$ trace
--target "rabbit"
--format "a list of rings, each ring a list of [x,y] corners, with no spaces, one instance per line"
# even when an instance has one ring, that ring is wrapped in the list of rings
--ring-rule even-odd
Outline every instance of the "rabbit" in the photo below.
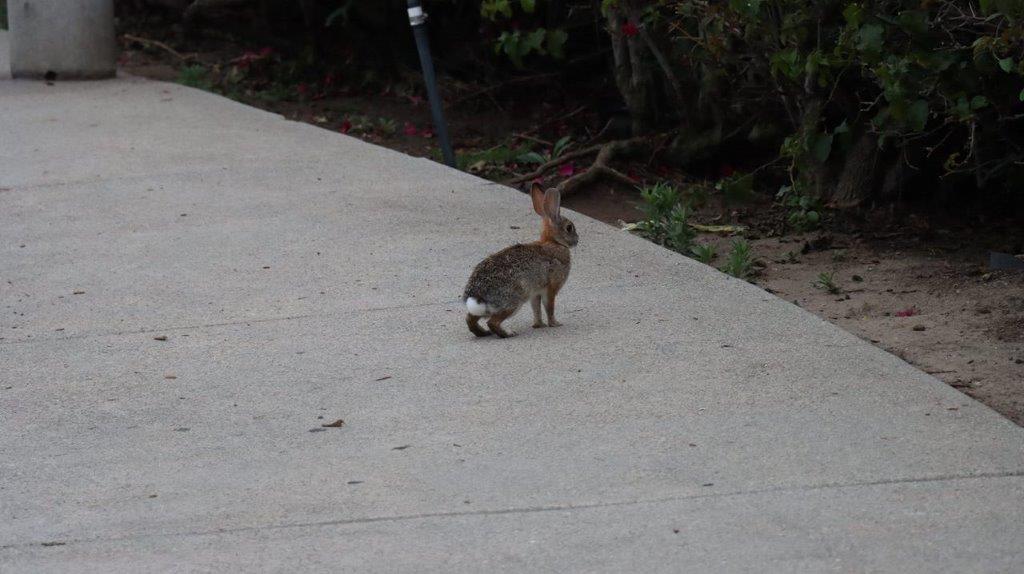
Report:
[[[545,327],[541,311],[542,301],[546,309],[549,327],[561,326],[554,316],[555,297],[566,281],[570,271],[570,249],[579,243],[576,228],[570,220],[560,215],[560,192],[554,188],[544,191],[534,182],[530,191],[535,212],[542,217],[543,223],[540,240],[529,244],[517,244],[489,256],[474,268],[464,290],[463,299],[467,308],[466,324],[475,336],[482,337],[494,334],[502,338],[514,336],[514,332],[502,327],[502,322],[513,315],[525,302],[530,301],[534,316],[533,328]],[[488,331],[479,324],[480,318],[487,318]]]

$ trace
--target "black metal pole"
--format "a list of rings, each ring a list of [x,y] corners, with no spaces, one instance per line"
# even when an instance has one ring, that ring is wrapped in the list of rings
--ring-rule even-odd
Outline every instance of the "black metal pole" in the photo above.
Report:
[[[445,164],[451,167],[456,167],[455,159],[443,113],[442,104],[437,88],[436,78],[433,65],[426,28],[427,15],[423,11],[420,0],[408,0],[408,12],[410,23],[414,33],[433,118],[434,125],[440,144]]]

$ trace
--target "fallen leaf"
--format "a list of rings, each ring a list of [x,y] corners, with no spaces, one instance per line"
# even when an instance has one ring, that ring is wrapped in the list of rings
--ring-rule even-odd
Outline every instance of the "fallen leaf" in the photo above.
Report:
[[[75,295],[85,294],[85,291],[83,290],[74,290],[73,293]]]
[[[322,426],[320,427],[335,428],[339,428],[345,425],[343,419],[337,419],[336,421],[329,423],[320,425]]]
[[[410,447],[412,445],[402,445],[404,446],[393,447],[392,450],[404,450]]]
[[[170,374],[168,374],[163,377],[168,380],[172,380],[177,379],[176,375]]]
[[[709,233],[724,234],[728,235],[729,234],[741,233],[747,230],[747,226],[737,225],[707,225],[691,223],[690,227],[698,231]]]
[[[387,380],[392,378],[392,376],[388,375],[377,379],[374,380],[376,381],[382,381]]]
[[[165,335],[160,335],[153,337],[154,340],[159,341],[167,341],[168,339],[169,338]]]

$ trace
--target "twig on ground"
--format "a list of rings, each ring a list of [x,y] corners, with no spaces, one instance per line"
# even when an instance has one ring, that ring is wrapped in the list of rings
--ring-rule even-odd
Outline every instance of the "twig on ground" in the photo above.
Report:
[[[596,145],[566,153],[543,164],[534,171],[524,175],[516,177],[507,181],[506,185],[518,184],[541,176],[547,172],[573,159],[599,153],[604,146],[602,145]]]
[[[513,139],[521,139],[531,141],[543,145],[550,147],[554,145],[552,142],[545,140],[524,133],[518,134],[513,134]]]
[[[155,40],[145,38],[129,34],[124,34],[123,38],[128,41],[138,43],[147,46],[155,47],[163,50],[172,55],[180,60],[185,61],[196,58],[195,54],[183,54],[179,52],[165,43]]]
[[[538,132],[545,127],[553,123],[561,122],[573,117],[586,110],[588,106],[583,105],[564,115],[547,120],[536,126],[519,134],[521,136],[533,134]]]
[[[567,196],[582,187],[603,178],[612,179],[633,187],[637,185],[636,181],[607,164],[617,155],[634,155],[649,145],[649,138],[638,137],[627,140],[620,140],[611,142],[598,146],[599,150],[594,162],[589,168],[561,182],[557,187],[562,196]]]

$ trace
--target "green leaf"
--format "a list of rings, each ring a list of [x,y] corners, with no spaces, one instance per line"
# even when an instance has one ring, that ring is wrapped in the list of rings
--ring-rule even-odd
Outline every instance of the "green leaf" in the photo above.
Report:
[[[1022,89],[1019,95],[1019,99],[1020,101],[1024,102],[1024,89]]]
[[[1008,73],[1012,72],[1014,68],[1014,62],[1012,57],[1006,57],[998,60],[999,67],[1005,72]]]
[[[803,70],[803,66],[799,65],[799,54],[795,48],[774,53],[771,57],[771,65],[774,72],[779,73],[791,79],[795,79],[799,77]]]
[[[557,29],[547,31],[546,40],[546,47],[551,56],[557,59],[564,59],[564,46],[569,35],[563,30]]]
[[[516,161],[523,163],[539,164],[544,163],[544,159],[541,155],[536,152],[527,152],[517,157]]]
[[[922,131],[927,123],[928,115],[928,102],[922,99],[918,99],[911,104],[907,110],[907,121],[910,127],[915,131]]]
[[[744,17],[752,19],[757,17],[763,0],[729,0],[729,7],[734,11],[744,16]]]
[[[482,0],[480,7],[480,13],[482,17],[488,20],[495,21],[499,15],[509,18],[512,18],[512,9],[509,0]]]
[[[849,25],[854,28],[859,28],[861,23],[863,20],[863,9],[859,4],[851,3],[842,12],[844,18]]]
[[[535,0],[521,0],[520,4],[524,12],[532,14],[535,9]]]
[[[544,39],[547,33],[544,28],[539,28],[526,35],[522,45],[522,54],[525,55],[533,51],[540,53],[545,53],[543,46]]]
[[[340,20],[342,24],[347,24],[349,20],[349,15],[348,13],[353,3],[353,0],[347,0],[344,4],[331,12],[327,17],[325,21],[325,27],[331,27],[336,21]]]
[[[552,153],[552,157],[556,158],[561,156],[564,151],[571,141],[571,134],[563,137],[556,141],[553,147]]]
[[[986,97],[982,95],[976,95],[971,99],[970,104],[970,109],[975,110],[980,109],[986,107],[989,103]]]
[[[900,13],[897,19],[898,24],[906,31],[911,34],[924,34],[928,29],[928,16],[927,12],[919,10],[908,10]]]
[[[859,29],[857,36],[858,40],[857,47],[860,51],[870,53],[877,53],[881,52],[883,45],[884,27],[878,24],[867,24]]]

